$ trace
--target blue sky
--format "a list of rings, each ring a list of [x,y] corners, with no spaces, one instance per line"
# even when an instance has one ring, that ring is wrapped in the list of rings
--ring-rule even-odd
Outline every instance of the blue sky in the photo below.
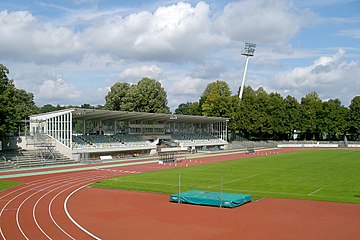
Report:
[[[269,92],[278,92],[284,96],[291,95],[299,100],[309,92],[316,91],[323,100],[339,98],[345,106],[349,105],[352,98],[360,94],[360,0],[247,0],[235,1],[217,0],[180,2],[171,0],[145,1],[65,0],[59,1],[3,0],[0,9],[0,62],[8,67],[17,87],[34,93],[36,105],[41,106],[48,103],[64,105],[89,103],[95,105],[105,103],[105,96],[115,81],[135,83],[145,76],[159,80],[167,92],[169,105],[173,111],[180,103],[197,101],[208,83],[218,80],[226,81],[235,95],[241,82],[245,59],[241,54],[245,42],[253,42],[257,44],[255,56],[250,59],[246,83],[256,89],[261,86]]]

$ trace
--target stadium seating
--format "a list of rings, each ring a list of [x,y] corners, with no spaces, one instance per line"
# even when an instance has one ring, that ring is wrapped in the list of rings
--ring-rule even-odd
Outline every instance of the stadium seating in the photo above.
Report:
[[[78,163],[78,161],[68,158],[58,152],[53,152],[51,157],[47,158],[47,156],[43,156],[43,158],[38,157],[38,152],[34,150],[29,150],[25,151],[12,151],[2,152],[0,158],[0,169],[23,168],[32,167],[49,166],[67,164],[71,164]]]
[[[201,144],[208,145],[216,145],[223,144],[226,142],[208,133],[203,133],[201,134],[172,134],[171,136],[173,140],[181,145],[203,145]]]
[[[143,140],[140,136],[121,134],[115,135],[73,135],[73,149],[81,149],[94,148],[98,149],[105,148],[123,148],[127,147],[128,148],[145,147],[150,145],[150,142]]]

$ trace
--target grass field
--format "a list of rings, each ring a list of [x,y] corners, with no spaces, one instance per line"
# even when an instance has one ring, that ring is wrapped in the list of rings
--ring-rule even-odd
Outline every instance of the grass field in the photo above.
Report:
[[[16,182],[15,182],[4,180],[0,180],[0,191],[2,191],[11,187],[16,186],[21,184],[22,183]]]
[[[266,197],[301,199],[355,203],[360,203],[360,151],[344,150],[306,150],[259,157],[235,160],[167,170],[118,177],[92,184],[93,187],[120,189],[164,193],[178,193],[178,178],[180,173],[181,181],[181,191],[194,189],[210,191],[220,191],[220,181],[222,177],[222,188],[224,192],[241,193],[251,194],[254,200]]]

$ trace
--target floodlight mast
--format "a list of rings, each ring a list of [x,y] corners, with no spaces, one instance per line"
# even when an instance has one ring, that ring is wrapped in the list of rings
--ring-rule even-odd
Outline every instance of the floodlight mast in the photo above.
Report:
[[[254,56],[255,48],[256,48],[256,44],[254,43],[245,42],[244,52],[240,55],[242,55],[246,56],[244,72],[243,73],[243,77],[240,90],[239,97],[240,101],[242,99],[242,95],[243,95],[245,79],[248,65],[249,57]]]

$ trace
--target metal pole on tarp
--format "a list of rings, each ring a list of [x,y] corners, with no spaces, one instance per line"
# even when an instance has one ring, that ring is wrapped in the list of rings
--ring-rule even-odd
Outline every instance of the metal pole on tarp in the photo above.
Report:
[[[221,175],[220,182],[220,209],[222,206],[222,177]]]
[[[180,174],[179,172],[178,181],[178,203],[180,203]]]

